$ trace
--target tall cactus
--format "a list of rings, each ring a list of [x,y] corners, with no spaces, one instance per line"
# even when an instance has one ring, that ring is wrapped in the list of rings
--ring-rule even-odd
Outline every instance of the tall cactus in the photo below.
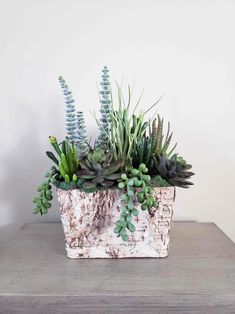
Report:
[[[74,104],[75,100],[73,98],[72,93],[69,89],[63,77],[61,76],[59,76],[59,82],[61,86],[65,98],[66,110],[66,125],[67,135],[69,139],[71,142],[75,142],[76,138],[75,139],[76,133],[76,121],[75,108]]]
[[[76,119],[77,121],[77,127],[76,131],[75,140],[76,145],[79,158],[80,159],[81,159],[86,156],[89,150],[89,148],[87,142],[87,137],[85,123],[83,112],[79,111],[77,111]]]
[[[99,127],[100,133],[95,143],[95,148],[99,148],[106,149],[108,148],[108,141],[110,129],[110,113],[111,95],[111,91],[109,77],[108,71],[109,72],[108,68],[105,65],[102,71],[103,73],[101,77],[102,78],[101,82],[100,101],[101,107],[100,111],[101,115]]]

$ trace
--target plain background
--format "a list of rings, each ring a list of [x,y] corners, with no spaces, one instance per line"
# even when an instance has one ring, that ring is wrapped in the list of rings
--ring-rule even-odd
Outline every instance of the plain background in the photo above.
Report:
[[[49,149],[48,135],[55,135],[59,140],[65,136],[63,97],[57,81],[58,75],[63,75],[73,91],[79,109],[84,110],[90,137],[96,135],[96,124],[90,112],[99,110],[97,87],[101,69],[105,64],[110,68],[112,76],[119,81],[124,78],[123,86],[135,82],[135,96],[137,100],[143,86],[145,87],[142,105],[145,109],[164,93],[164,97],[158,107],[158,112],[171,122],[174,138],[179,143],[178,150],[192,164],[196,175],[193,179],[195,186],[188,190],[178,189],[174,218],[182,220],[214,221],[231,239],[235,240],[235,194],[234,189],[235,161],[235,137],[234,126],[235,108],[235,46],[234,41],[235,17],[235,1],[198,0],[194,1],[118,0],[83,1],[75,0],[1,0],[0,5],[0,135],[1,139],[0,158],[1,163],[0,178],[0,243],[5,246],[18,229],[26,222],[59,220],[58,204],[56,199],[48,215],[42,218],[31,214],[32,205],[31,200],[35,196],[36,186],[43,180],[43,175],[50,166],[50,162],[45,155],[45,151]]]

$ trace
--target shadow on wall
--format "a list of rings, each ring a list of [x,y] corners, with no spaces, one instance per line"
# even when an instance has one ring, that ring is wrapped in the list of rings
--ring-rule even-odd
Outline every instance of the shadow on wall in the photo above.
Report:
[[[23,224],[27,222],[59,221],[59,213],[58,208],[56,211],[51,208],[49,214],[43,217],[39,216],[33,216],[32,211],[33,205],[32,200],[36,195],[37,186],[42,182],[44,173],[50,168],[50,162],[46,157],[45,152],[49,147],[46,137],[43,145],[40,141],[39,134],[44,134],[44,126],[50,124],[52,130],[58,129],[57,113],[53,112],[53,120],[47,121],[40,122],[40,117],[35,110],[31,110],[30,106],[22,106],[22,113],[29,117],[25,126],[19,117],[15,117],[15,130],[19,131],[15,135],[14,150],[9,144],[8,151],[1,159],[2,165],[4,165],[4,170],[0,192],[0,198],[1,202],[4,207],[0,225],[0,245],[4,246],[7,245],[8,241]],[[48,120],[51,114],[48,113]],[[55,200],[56,196],[54,192]],[[23,131],[24,135],[22,136]]]

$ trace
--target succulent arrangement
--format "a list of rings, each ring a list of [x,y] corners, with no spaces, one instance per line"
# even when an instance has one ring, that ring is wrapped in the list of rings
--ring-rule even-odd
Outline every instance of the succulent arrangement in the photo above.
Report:
[[[94,193],[98,190],[113,188],[122,190],[120,217],[114,227],[114,233],[124,241],[128,241],[128,234],[135,231],[135,226],[133,222],[133,217],[139,214],[136,204],[141,204],[141,210],[152,212],[152,208],[157,208],[158,204],[152,188],[175,186],[186,188],[193,184],[189,179],[195,174],[190,170],[192,166],[185,161],[176,151],[177,144],[172,144],[173,134],[170,129],[170,123],[168,122],[166,133],[164,127],[164,119],[158,115],[150,120],[146,120],[146,114],[156,106],[160,99],[146,110],[138,112],[141,98],[133,105],[132,94],[133,90],[128,85],[128,98],[124,96],[121,86],[116,83],[117,91],[117,105],[113,97],[108,67],[103,67],[101,81],[101,88],[99,93],[100,111],[100,118],[95,118],[99,131],[93,146],[88,142],[85,122],[82,110],[76,112],[74,96],[62,76],[58,77],[65,100],[65,116],[67,135],[60,144],[54,136],[49,136],[49,142],[54,151],[47,151],[46,155],[55,163],[45,175],[46,179],[38,188],[38,195],[33,201],[36,205],[32,213],[45,215],[51,206],[52,197],[52,185],[64,190],[79,189],[87,193]]]

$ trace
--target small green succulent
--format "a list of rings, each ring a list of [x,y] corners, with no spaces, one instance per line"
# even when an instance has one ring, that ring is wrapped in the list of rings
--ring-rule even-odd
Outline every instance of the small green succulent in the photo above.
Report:
[[[99,187],[109,188],[120,178],[121,174],[120,169],[123,164],[123,160],[112,161],[112,154],[106,152],[101,148],[90,151],[87,156],[84,160],[80,161],[81,170],[77,171],[77,175],[81,183],[81,188],[88,192],[96,189]]]

